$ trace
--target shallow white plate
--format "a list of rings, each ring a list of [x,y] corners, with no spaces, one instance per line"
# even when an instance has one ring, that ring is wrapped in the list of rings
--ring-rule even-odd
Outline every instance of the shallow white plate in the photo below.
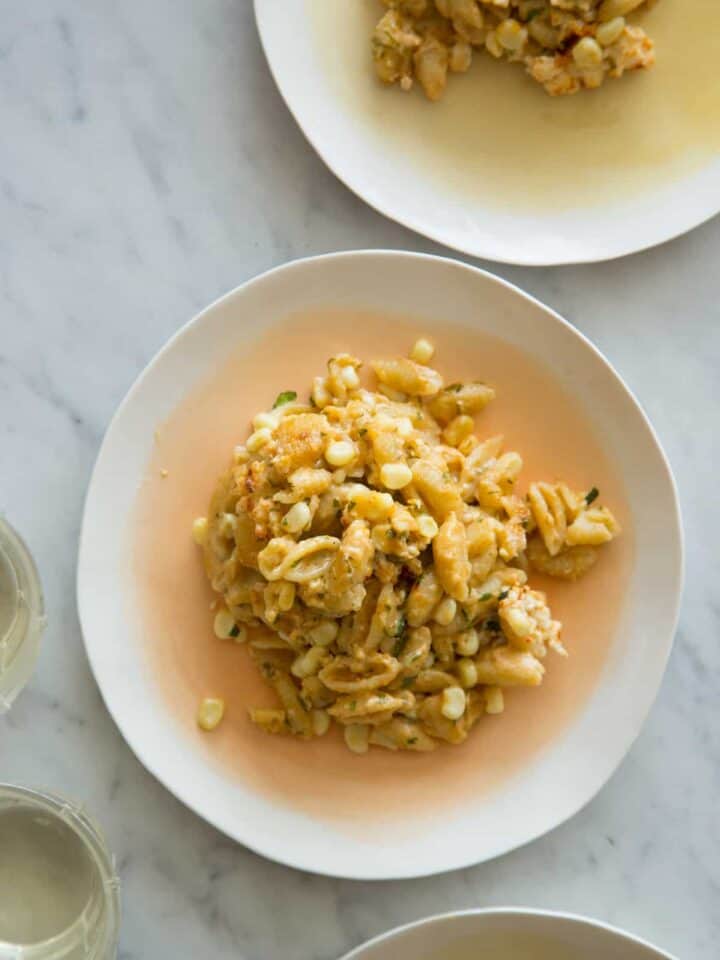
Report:
[[[107,431],[89,486],[81,535],[78,577],[79,612],[89,659],[108,708],[133,751],[151,772],[187,805],[230,836],[270,858],[319,873],[358,878],[382,878],[425,875],[465,866],[503,853],[555,827],[589,801],[611,775],[634,740],[658,690],[673,639],[682,581],[682,543],[677,499],[670,469],[643,413],[612,367],[586,339],[549,309],[502,280],[455,261],[409,253],[369,251],[331,255],[288,264],[251,281],[220,299],[180,330],[151,363],[128,394]],[[325,306],[390,312],[418,317],[424,331],[441,341],[444,322],[481,331],[533,353],[587,411],[593,429],[617,462],[635,529],[634,563],[626,586],[628,598],[600,680],[588,704],[536,762],[493,793],[455,808],[427,829],[414,829],[411,812],[402,830],[376,835],[370,820],[364,835],[348,832],[288,804],[274,803],[246,783],[213,766],[179,731],[145,659],[139,626],[127,614],[132,601],[127,575],[126,533],[135,499],[153,449],[153,431],[199,383],[214,374],[232,351],[247,345],[292,313]]]
[[[440,915],[397,928],[370,941],[347,954],[342,960],[475,960],[482,955],[498,960],[595,960],[674,960],[670,955],[641,940],[608,925],[575,915],[515,908],[496,908]]]
[[[254,0],[259,33],[274,79],[289,109],[315,150],[340,180],[376,210],[423,235],[470,255],[514,264],[545,265],[606,260],[636,252],[676,237],[715,215],[720,209],[720,156],[710,154],[692,170],[680,164],[672,174],[662,173],[679,145],[662,143],[632,172],[610,158],[611,173],[584,199],[573,196],[566,204],[566,180],[560,177],[539,195],[558,197],[547,210],[514,196],[529,181],[542,143],[519,138],[506,149],[524,154],[517,186],[466,172],[472,168],[469,157],[484,149],[494,136],[494,98],[472,99],[473,86],[479,93],[487,77],[451,77],[447,95],[440,104],[428,105],[416,90],[407,96],[384,88],[373,79],[369,48],[370,27],[382,9],[378,0]],[[642,123],[648,113],[643,99],[634,104],[635,118],[614,90],[580,95],[559,107],[527,81],[527,88],[518,85],[518,95],[531,98],[536,112],[547,118],[547,137],[561,141],[569,125],[586,125],[587,151],[594,151],[620,115],[627,117],[623,143],[643,136]],[[566,110],[581,103],[580,97],[602,98],[591,122]],[[656,104],[656,124],[665,129],[682,104]],[[586,189],[593,171],[589,167],[579,179],[579,191]],[[616,85],[652,81],[651,75],[624,79]],[[452,105],[462,96],[464,109],[451,117]],[[521,70],[508,64],[496,65],[497,70]],[[508,166],[496,158],[493,162],[505,171]]]

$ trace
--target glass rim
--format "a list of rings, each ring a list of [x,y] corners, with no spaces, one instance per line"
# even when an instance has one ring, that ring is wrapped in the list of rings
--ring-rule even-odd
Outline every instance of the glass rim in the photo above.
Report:
[[[63,951],[75,945],[86,934],[89,922],[100,928],[100,934],[86,960],[112,960],[116,955],[119,937],[120,913],[120,881],[115,869],[114,857],[100,828],[83,808],[56,794],[0,781],[0,808],[11,806],[31,808],[61,821],[72,830],[91,859],[100,881],[101,892],[98,904],[89,903],[79,917],[64,931],[52,938],[34,944],[13,944],[0,940],[0,957],[4,950],[15,950],[17,956],[23,960],[53,960],[64,955]]]
[[[43,590],[37,566],[29,548],[19,533],[0,511],[0,553],[9,566],[15,580],[16,596],[23,599],[29,615],[29,621],[24,634],[14,648],[12,642],[13,632],[19,629],[18,623],[21,607],[17,604],[13,621],[0,640],[0,653],[7,652],[6,645],[10,642],[9,657],[0,656],[0,714],[7,710],[30,679],[39,653],[41,636],[46,624]]]

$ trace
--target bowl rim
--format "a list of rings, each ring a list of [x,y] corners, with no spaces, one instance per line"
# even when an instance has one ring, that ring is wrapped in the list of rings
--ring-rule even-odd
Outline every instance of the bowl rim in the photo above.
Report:
[[[275,60],[270,54],[269,32],[265,28],[263,4],[268,0],[253,0],[254,19],[263,54],[274,84],[285,106],[308,144],[334,177],[356,197],[377,213],[420,236],[425,237],[451,251],[501,264],[532,267],[563,266],[609,262],[651,250],[664,245],[689,233],[720,215],[720,202],[713,208],[673,222],[654,237],[640,243],[620,242],[618,248],[608,253],[594,252],[570,257],[534,255],[523,256],[500,254],[479,244],[474,246],[458,244],[438,229],[425,226],[414,217],[389,209],[387,205],[369,195],[329,157],[329,151],[310,130],[304,113],[291,93],[290,86],[281,79]]]
[[[320,254],[288,261],[250,278],[216,299],[180,327],[156,352],[133,382],[108,424],[93,467],[83,506],[76,574],[76,600],[83,641],[91,670],[107,710],[128,746],[147,771],[187,808],[227,836],[261,856],[301,871],[345,879],[368,880],[394,880],[439,875],[485,862],[520,848],[553,831],[573,817],[596,797],[618,769],[638,737],[657,698],[675,639],[685,580],[685,547],[677,485],[670,465],[653,427],[633,393],[602,352],[581,332],[551,308],[512,283],[490,272],[451,257],[392,249],[361,249]],[[438,262],[471,274],[477,274],[541,309],[549,319],[566,329],[598,357],[609,375],[632,403],[645,426],[668,482],[674,509],[667,521],[673,528],[677,546],[677,585],[672,612],[672,623],[663,646],[657,650],[658,681],[634,733],[612,767],[601,779],[592,793],[545,827],[520,840],[479,858],[472,852],[454,858],[452,862],[429,870],[420,866],[407,867],[399,863],[391,870],[310,866],[306,859],[287,848],[269,850],[262,839],[257,839],[253,829],[220,824],[215,816],[209,816],[195,799],[187,796],[187,792],[170,785],[170,779],[163,773],[157,772],[157,765],[134,734],[128,734],[116,711],[111,706],[99,679],[101,670],[92,645],[88,641],[89,631],[84,582],[88,575],[89,506],[97,494],[99,469],[118,421],[162,359],[188,331],[219,306],[229,302],[253,286],[263,284],[277,274],[304,269],[310,264],[375,257],[413,260],[425,263]]]
[[[404,934],[414,929],[459,917],[477,916],[486,917],[500,916],[513,917],[536,917],[561,920],[611,933],[622,941],[649,949],[655,953],[657,960],[679,960],[676,957],[662,950],[647,940],[609,923],[572,912],[517,906],[498,906],[500,907],[473,908],[436,914],[397,926],[368,940],[341,956],[338,960],[362,960],[365,951],[386,941],[391,942],[394,937]]]

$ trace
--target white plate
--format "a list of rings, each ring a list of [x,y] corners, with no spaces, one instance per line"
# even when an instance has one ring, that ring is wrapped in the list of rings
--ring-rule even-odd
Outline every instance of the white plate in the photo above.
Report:
[[[386,90],[373,80],[369,50],[370,6],[376,14],[382,9],[376,0],[254,0],[259,33],[274,79],[291,113],[318,154],[339,179],[376,210],[423,235],[469,255],[514,264],[545,265],[599,261],[623,256],[665,242],[699,225],[720,211],[720,157],[717,152],[691,169],[674,159],[650,157],[631,173],[620,165],[592,197],[571,199],[564,208],[564,182],[552,184],[559,201],[546,209],[512,198],[518,189],[500,181],[478,186],[479,175],[467,178],[468,156],[447,131],[474,127],[486,136],[472,147],[479,152],[493,135],[492,97],[481,100],[473,114],[472,87],[487,78],[451,77],[447,97],[438,105],[425,104],[420,94]],[[587,129],[587,143],[603,138],[618,113],[626,112],[614,90],[569,97],[579,105],[581,97],[603,97],[607,110],[597,111]],[[568,126],[587,122],[565,112],[548,123],[548,136],[560,140]],[[517,92],[532,99],[540,112],[556,111],[530,83]],[[682,104],[658,105],[657,125],[666,128],[674,109],[682,111]],[[526,152],[529,171],[540,148],[531,140],[510,145]],[[459,96],[468,109],[452,121],[441,116]],[[331,30],[317,28],[322,16],[337,26],[334,42]],[[637,134],[638,122],[629,119],[626,140]],[[641,119],[649,113],[643,101],[634,106]],[[661,171],[670,164],[679,164],[670,175]],[[638,78],[631,76],[617,84],[634,84]],[[663,143],[655,153],[675,150]],[[589,182],[590,170],[578,189]],[[495,67],[512,71],[511,64]]]
[[[454,261],[410,253],[366,251],[331,255],[287,264],[241,286],[209,307],[176,334],[135,383],[108,428],[88,490],[81,536],[78,577],[79,612],[89,659],[106,703],[125,738],[144,765],[182,801],[228,835],[272,859],[315,872],[359,879],[425,875],[462,867],[501,854],[550,830],[586,804],[614,771],[635,738],[656,695],[671,647],[681,591],[682,543],[677,499],[669,466],[642,411],[611,366],[585,338],[553,312],[514,287],[486,273]],[[274,803],[252,786],[217,769],[179,730],[144,656],[140,628],[127,613],[132,601],[127,577],[126,530],[153,447],[153,431],[197,385],[216,372],[231,350],[247,345],[292,313],[328,306],[413,315],[440,344],[446,322],[491,334],[508,344],[521,345],[546,365],[574,400],[586,407],[591,424],[618,464],[635,530],[634,560],[627,583],[627,600],[597,689],[566,730],[537,760],[494,793],[456,808],[433,824],[432,830],[415,830],[410,812],[403,830],[376,835],[371,822],[364,834],[348,832],[288,804]]]
[[[556,960],[638,960],[674,960],[670,955],[633,936],[608,925],[575,915],[518,908],[496,908],[440,915],[397,928],[370,941],[347,954],[342,960],[474,960],[481,955],[493,956],[493,960],[539,960],[546,957]]]

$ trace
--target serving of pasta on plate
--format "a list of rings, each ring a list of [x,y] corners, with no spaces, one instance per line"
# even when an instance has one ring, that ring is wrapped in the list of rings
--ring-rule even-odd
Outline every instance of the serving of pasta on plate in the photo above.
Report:
[[[543,681],[548,653],[565,656],[560,622],[553,619],[545,594],[530,585],[533,572],[572,581],[584,575],[598,559],[598,548],[620,534],[619,525],[593,486],[579,492],[556,480],[531,481],[523,497],[516,490],[523,465],[520,453],[505,449],[502,435],[478,436],[475,420],[496,395],[492,387],[479,381],[446,384],[441,374],[430,366],[435,347],[422,337],[407,356],[372,361],[376,389],[364,387],[358,358],[341,353],[328,360],[326,375],[315,376],[307,403],[290,390],[279,394],[271,411],[257,413],[249,439],[234,450],[231,466],[219,479],[207,515],[194,521],[193,535],[202,548],[208,578],[221,599],[213,619],[217,637],[246,644],[259,672],[278,697],[275,707],[250,707],[250,719],[268,732],[306,739],[325,735],[333,723],[341,726],[347,748],[361,755],[373,745],[391,750],[432,751],[441,743],[460,745],[483,716],[503,713],[505,687],[536,687]],[[198,723],[208,731],[222,720],[223,701],[201,703]]]

